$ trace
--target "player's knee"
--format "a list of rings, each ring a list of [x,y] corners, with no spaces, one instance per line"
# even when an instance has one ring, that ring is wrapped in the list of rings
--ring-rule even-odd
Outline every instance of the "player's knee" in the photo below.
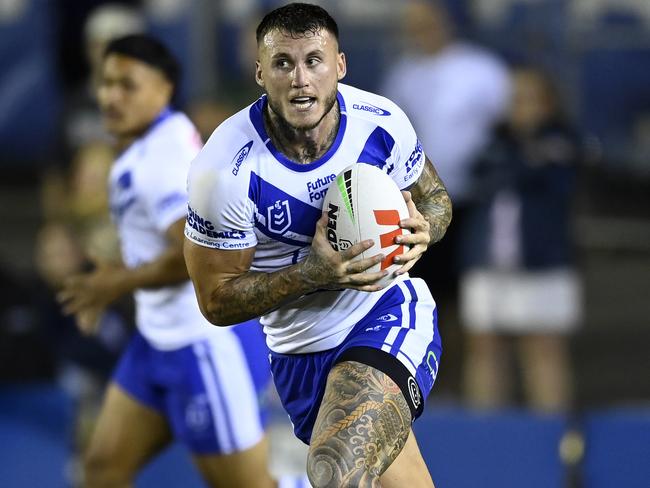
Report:
[[[379,471],[370,466],[361,459],[354,459],[353,454],[346,457],[346,453],[351,454],[351,446],[335,445],[333,438],[329,440],[333,442],[326,442],[316,447],[310,446],[307,461],[307,474],[311,485],[315,488],[335,488],[370,487],[375,485],[380,475]]]

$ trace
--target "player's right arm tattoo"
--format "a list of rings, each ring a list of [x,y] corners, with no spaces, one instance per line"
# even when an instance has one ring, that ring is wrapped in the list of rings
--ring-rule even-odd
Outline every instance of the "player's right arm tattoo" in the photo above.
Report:
[[[414,204],[418,210],[430,224],[430,240],[429,245],[439,241],[444,235],[451,221],[452,215],[452,206],[451,201],[443,183],[429,159],[427,158],[425,162],[423,170],[415,185],[410,190]]]
[[[310,481],[314,487],[378,487],[380,476],[397,457],[407,441],[410,431],[411,413],[399,387],[384,373],[361,363],[347,361],[338,364],[331,370],[311,439],[307,470]]]
[[[214,290],[207,317],[212,323],[222,325],[230,325],[245,321],[263,315],[280,306],[287,301],[294,299],[312,290],[303,278],[299,266],[293,266],[289,268],[270,273],[249,271],[228,281],[225,285]]]
[[[337,263],[327,259],[317,252],[311,252],[307,258],[294,265],[270,273],[250,271],[230,279],[214,290],[206,313],[209,321],[219,325],[230,325],[264,315],[288,302],[313,291],[340,288],[338,283],[341,273],[340,257]]]

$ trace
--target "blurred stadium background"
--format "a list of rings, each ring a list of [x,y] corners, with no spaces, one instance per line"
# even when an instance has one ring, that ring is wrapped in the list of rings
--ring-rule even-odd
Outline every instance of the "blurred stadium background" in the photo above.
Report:
[[[528,60],[547,68],[557,78],[569,113],[584,136],[588,156],[579,169],[573,232],[578,250],[578,263],[585,287],[585,315],[582,326],[571,338],[576,408],[569,414],[539,415],[520,407],[494,412],[468,411],[459,402],[462,333],[455,324],[440,324],[446,348],[442,372],[423,419],[416,424],[422,449],[438,487],[650,487],[650,114],[650,2],[646,0],[446,0],[461,34],[500,53],[508,61]],[[80,423],[77,402],[96,387],[85,387],[84,367],[105,379],[122,339],[120,325],[108,326],[102,347],[72,339],[71,325],[58,316],[45,280],[42,261],[48,259],[65,268],[67,245],[42,250],[57,237],[44,231],[44,223],[63,210],[55,208],[70,189],[65,179],[75,170],[82,147],[90,159],[104,156],[87,148],[95,142],[92,109],[88,107],[88,19],[91,12],[109,2],[98,0],[0,0],[0,280],[0,487],[72,487],[73,458]],[[144,0],[118,3],[141,11],[145,29],[167,42],[183,62],[185,73],[179,101],[206,134],[222,119],[251,101],[258,93],[252,78],[252,31],[262,11],[282,3],[271,0]],[[343,49],[349,60],[347,83],[375,92],[403,42],[397,21],[403,3],[397,0],[322,0],[341,25]],[[181,449],[173,448],[144,473],[137,486],[201,486]],[[281,410],[274,406],[275,470],[299,469],[304,450],[291,441]],[[121,323],[128,314],[119,309],[114,320]],[[99,247],[111,237],[99,235]]]

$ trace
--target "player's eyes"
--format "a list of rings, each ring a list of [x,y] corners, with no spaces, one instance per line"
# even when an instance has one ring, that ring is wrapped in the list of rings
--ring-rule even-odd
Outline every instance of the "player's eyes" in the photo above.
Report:
[[[283,69],[289,68],[290,65],[288,61],[284,59],[280,59],[275,62],[275,66],[278,68]]]
[[[307,61],[307,63],[309,66],[313,66],[319,63],[320,61],[320,59],[315,57],[311,58],[310,57]]]

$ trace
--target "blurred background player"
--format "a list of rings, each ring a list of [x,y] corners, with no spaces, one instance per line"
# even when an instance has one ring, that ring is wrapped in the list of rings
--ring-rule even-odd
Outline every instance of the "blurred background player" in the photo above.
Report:
[[[119,230],[124,265],[99,265],[95,271],[68,278],[58,297],[67,313],[74,314],[81,330],[92,334],[105,307],[119,297],[134,292],[136,303],[136,332],[121,359],[108,390],[85,461],[85,486],[129,486],[140,468],[175,438],[188,447],[199,470],[209,486],[234,487],[277,487],[267,469],[267,451],[260,400],[268,384],[269,374],[266,346],[257,320],[234,328],[216,329],[202,318],[182,257],[183,228],[186,214],[186,175],[190,162],[202,145],[198,133],[185,115],[170,108],[179,78],[179,65],[164,45],[149,36],[133,35],[111,41],[105,51],[97,95],[107,129],[115,138],[120,155],[112,166],[109,183],[111,212]],[[292,478],[290,486],[300,486]]]
[[[468,333],[465,357],[464,388],[469,405],[480,408],[497,408],[509,405],[512,400],[513,371],[509,359],[508,337],[514,337],[517,356],[521,364],[523,392],[528,405],[535,410],[545,412],[566,412],[572,404],[572,381],[567,337],[577,326],[581,317],[581,297],[579,280],[576,273],[570,228],[577,167],[582,153],[577,133],[566,119],[563,107],[551,79],[537,68],[521,67],[512,71],[513,97],[505,122],[496,129],[488,146],[473,168],[473,192],[475,200],[464,223],[462,245],[461,314]]]
[[[144,15],[137,8],[117,3],[106,3],[95,8],[90,12],[83,26],[83,53],[88,69],[88,75],[80,80],[73,90],[69,91],[66,101],[65,128],[65,139],[68,147],[74,150],[87,143],[93,143],[97,141],[110,142],[98,111],[96,97],[97,87],[101,77],[101,70],[103,55],[106,46],[111,40],[128,35],[145,33],[147,27]]]
[[[109,217],[107,178],[114,158],[114,149],[105,141],[87,141],[75,150],[70,167],[50,173],[41,184],[41,202],[44,221],[35,238],[35,262],[39,277],[38,309],[40,319],[47,330],[57,361],[56,376],[58,382],[74,402],[74,419],[70,431],[70,457],[66,467],[66,476],[72,487],[79,485],[81,478],[81,454],[86,450],[103,397],[103,391],[119,356],[130,336],[133,326],[133,309],[131,297],[124,296],[109,306],[102,315],[93,336],[81,334],[72,317],[64,316],[55,298],[67,277],[94,269],[98,263],[115,264],[121,261],[117,232]]]

